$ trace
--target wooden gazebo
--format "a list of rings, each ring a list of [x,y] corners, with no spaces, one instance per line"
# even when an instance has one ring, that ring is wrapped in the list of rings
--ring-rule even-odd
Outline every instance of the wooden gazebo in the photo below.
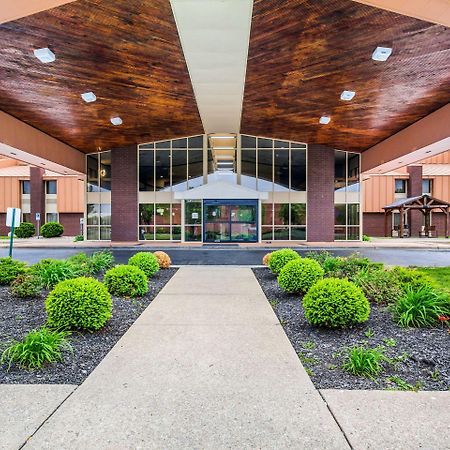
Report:
[[[403,238],[405,225],[404,222],[404,213],[411,210],[417,210],[421,211],[425,218],[425,229],[429,228],[430,224],[430,215],[432,210],[440,210],[446,214],[445,227],[445,237],[449,238],[450,218],[450,203],[445,201],[434,198],[427,194],[423,195],[404,199],[400,199],[389,205],[383,207],[385,216],[384,224],[385,228],[385,236],[388,237],[388,219],[389,215],[396,211],[400,211],[400,218],[399,237]]]

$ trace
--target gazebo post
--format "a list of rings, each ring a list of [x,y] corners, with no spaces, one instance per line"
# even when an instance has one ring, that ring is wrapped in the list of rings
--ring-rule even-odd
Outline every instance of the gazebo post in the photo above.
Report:
[[[399,232],[400,236],[398,237],[403,238],[404,226],[404,208],[405,207],[401,206],[400,211],[400,228]]]
[[[388,214],[386,210],[384,212],[384,233],[385,237],[388,237]]]

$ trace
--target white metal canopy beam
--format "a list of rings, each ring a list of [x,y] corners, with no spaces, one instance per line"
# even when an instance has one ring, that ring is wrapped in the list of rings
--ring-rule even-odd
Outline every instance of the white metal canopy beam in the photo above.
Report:
[[[238,133],[241,119],[248,49],[252,15],[253,0],[170,0],[176,22],[181,43],[203,125],[206,133]]]

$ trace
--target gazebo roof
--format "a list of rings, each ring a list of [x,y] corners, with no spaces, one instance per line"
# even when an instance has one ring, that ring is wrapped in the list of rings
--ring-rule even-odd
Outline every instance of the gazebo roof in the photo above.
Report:
[[[400,199],[388,205],[383,207],[384,210],[391,210],[398,209],[402,207],[409,209],[416,209],[429,210],[437,208],[445,209],[450,207],[450,203],[446,201],[437,199],[427,194],[422,194],[424,195]]]

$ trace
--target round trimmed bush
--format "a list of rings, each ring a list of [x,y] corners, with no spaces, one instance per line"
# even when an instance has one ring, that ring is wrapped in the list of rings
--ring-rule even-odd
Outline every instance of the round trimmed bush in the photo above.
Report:
[[[67,330],[89,330],[93,331],[102,328],[111,316],[112,308],[111,296],[105,286],[100,282],[92,278],[81,277],[63,281],[57,284],[55,288],[51,291],[45,302],[45,306],[47,313],[49,326],[56,329]]]
[[[14,233],[17,238],[28,238],[32,237],[36,233],[36,229],[34,225],[34,224],[27,222],[22,222],[19,227],[15,228]]]
[[[140,268],[144,272],[147,277],[152,277],[159,270],[160,266],[157,258],[153,253],[147,252],[138,252],[128,259],[128,264]]]
[[[310,324],[335,328],[343,328],[367,321],[370,313],[370,307],[369,302],[364,295],[361,289],[351,282],[346,279],[326,278],[316,283],[303,298],[303,304],[305,316]]]
[[[41,230],[41,235],[45,238],[49,238],[58,237],[62,235],[64,231],[64,229],[63,225],[57,222],[49,222],[42,225]]]
[[[170,256],[166,253],[161,251],[157,251],[153,253],[157,259],[159,266],[161,269],[165,269],[169,268],[172,262],[171,261]]]
[[[270,269],[274,274],[278,275],[283,267],[290,261],[296,259],[300,259],[300,255],[295,251],[291,249],[287,248],[286,249],[282,249],[272,252],[272,253],[269,259],[268,265]]]
[[[148,280],[144,271],[133,265],[118,265],[113,268],[108,270],[105,274],[104,278],[104,282],[109,292],[114,295],[122,297],[139,297],[144,295],[148,290]]]
[[[25,263],[13,259],[9,257],[0,258],[0,285],[10,285],[19,275],[24,274],[26,270]]]
[[[272,254],[272,252],[270,252],[265,255],[264,256],[262,260],[262,264],[266,266],[270,265],[269,264],[270,258]]]
[[[278,283],[283,290],[289,293],[305,293],[318,281],[324,277],[324,271],[318,262],[308,258],[301,258],[299,259],[295,259],[289,262],[282,268],[278,277]]]

